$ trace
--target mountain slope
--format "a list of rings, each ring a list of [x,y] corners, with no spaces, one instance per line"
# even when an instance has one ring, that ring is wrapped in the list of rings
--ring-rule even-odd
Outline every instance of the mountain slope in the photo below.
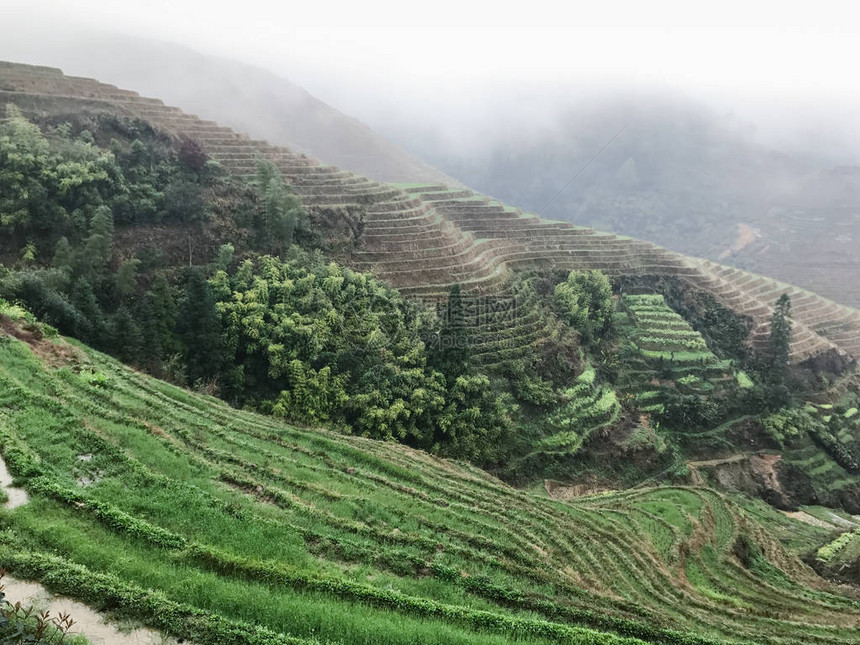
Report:
[[[860,622],[860,608],[789,553],[738,502],[706,488],[659,486],[562,502],[513,489],[478,470],[395,445],[285,425],[271,418],[237,411],[211,398],[193,394],[135,372],[98,353],[45,334],[38,324],[0,317],[0,446],[10,470],[32,497],[28,504],[3,513],[0,559],[14,575],[40,579],[51,588],[138,619],[178,637],[201,643],[393,643],[643,643],[850,643]]]
[[[326,165],[293,151],[255,140],[152,99],[89,79],[67,76],[55,69],[0,63],[0,100],[15,103],[28,112],[57,115],[96,111],[143,119],[172,136],[191,138],[228,170],[243,177],[254,173],[259,156],[275,163],[295,192],[331,233],[344,261],[373,272],[408,295],[435,301],[445,297],[451,284],[459,282],[465,292],[479,296],[507,293],[513,269],[600,269],[612,276],[674,277],[693,289],[712,294],[724,306],[753,320],[752,342],[766,343],[773,302],[784,292],[794,296],[792,355],[797,362],[832,351],[845,363],[860,355],[860,312],[782,283],[677,254],[650,243],[541,218],[464,189],[442,185],[410,184],[384,184]],[[529,338],[524,338],[519,351],[529,352]]]
[[[457,183],[453,179],[418,159],[372,130],[365,124],[333,108],[290,81],[260,68],[227,59],[203,55],[178,45],[141,38],[115,36],[104,34],[79,34],[71,40],[68,34],[47,44],[42,39],[24,39],[12,32],[4,45],[22,58],[60,60],[70,69],[159,97],[240,131],[305,153],[380,181],[416,181]]]

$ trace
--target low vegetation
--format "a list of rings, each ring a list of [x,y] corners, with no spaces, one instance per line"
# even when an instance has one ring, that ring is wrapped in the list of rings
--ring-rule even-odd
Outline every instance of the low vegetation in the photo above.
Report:
[[[54,616],[48,611],[40,611],[32,606],[25,606],[19,601],[13,603],[6,599],[5,586],[1,583],[6,574],[6,570],[0,567],[0,641],[6,645],[86,645],[87,641],[83,637],[68,635],[75,622],[69,614],[63,613]]]
[[[360,643],[478,642],[703,643],[729,641],[793,642],[799,631],[820,642],[848,643],[857,612],[854,602],[824,590],[732,500],[704,488],[658,487],[562,503],[512,489],[474,468],[443,461],[393,444],[286,425],[271,417],[245,413],[130,370],[110,358],[61,340],[40,342],[38,355],[22,340],[10,339],[0,345],[0,441],[7,465],[31,497],[29,503],[1,516],[0,556],[14,574],[42,580],[48,586],[198,643],[269,643],[339,642]],[[749,536],[747,563],[739,565],[732,550],[739,535]]]

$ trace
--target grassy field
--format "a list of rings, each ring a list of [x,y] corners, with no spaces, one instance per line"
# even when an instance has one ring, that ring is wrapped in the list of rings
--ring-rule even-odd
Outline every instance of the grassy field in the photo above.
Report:
[[[105,356],[61,340],[40,339],[38,335],[0,336],[0,444],[9,469],[30,495],[29,504],[0,512],[0,562],[14,574],[197,643],[628,643],[855,643],[860,616],[858,603],[837,593],[778,543],[749,510],[715,491],[691,487],[654,487],[561,502],[510,488],[479,470],[396,445],[285,425],[142,375]]]

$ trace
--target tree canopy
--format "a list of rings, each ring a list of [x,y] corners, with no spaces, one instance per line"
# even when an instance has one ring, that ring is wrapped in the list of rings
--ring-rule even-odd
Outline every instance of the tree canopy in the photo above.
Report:
[[[555,300],[564,320],[580,333],[585,343],[590,344],[612,334],[612,314],[613,310],[611,285],[606,275],[599,270],[571,271],[566,281],[555,286]]]
[[[232,276],[220,271],[212,280],[224,329],[225,363],[231,366],[221,381],[226,395],[239,404],[251,405],[295,421],[309,423],[330,422],[346,430],[374,438],[395,439],[418,446],[450,449],[480,459],[490,458],[501,449],[477,437],[500,437],[510,429],[509,404],[499,401],[479,375],[445,374],[428,367],[428,353],[422,338],[439,323],[432,311],[403,300],[399,293],[370,276],[303,254],[284,262],[270,256],[244,262]]]

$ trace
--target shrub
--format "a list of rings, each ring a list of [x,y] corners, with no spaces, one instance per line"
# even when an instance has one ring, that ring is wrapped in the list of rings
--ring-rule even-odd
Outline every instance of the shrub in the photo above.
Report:
[[[48,611],[37,612],[32,606],[28,607],[23,606],[21,602],[11,603],[5,598],[5,586],[1,583],[6,573],[5,569],[0,568],[0,642],[4,645],[60,645],[68,642],[67,635],[74,622],[69,614],[61,613],[52,617]]]

